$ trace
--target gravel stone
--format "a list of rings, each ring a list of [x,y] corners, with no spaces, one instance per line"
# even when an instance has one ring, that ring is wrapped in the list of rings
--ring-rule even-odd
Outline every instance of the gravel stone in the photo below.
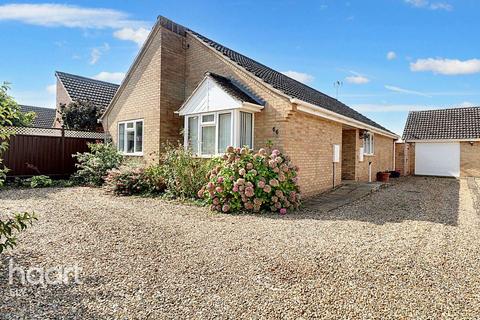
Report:
[[[445,318],[477,318],[480,314],[480,237],[479,226],[480,180],[411,177],[400,179],[389,187],[328,213],[305,209],[285,216],[271,215],[236,215],[214,214],[206,209],[153,198],[129,197],[115,197],[97,189],[79,187],[23,190],[5,190],[0,192],[0,212],[35,211],[40,218],[32,227],[20,235],[18,247],[0,255],[0,319],[172,319],[197,318],[347,318],[371,319],[408,318],[422,319]],[[53,285],[21,285],[18,280],[9,285],[8,263],[12,257],[16,266],[31,267],[81,266],[81,284]]]

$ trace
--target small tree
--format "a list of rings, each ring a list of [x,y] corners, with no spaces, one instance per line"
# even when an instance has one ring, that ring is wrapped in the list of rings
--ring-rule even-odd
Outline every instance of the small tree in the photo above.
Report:
[[[77,100],[66,105],[64,104],[60,105],[60,112],[63,124],[67,129],[83,130],[95,131],[99,126],[97,121],[101,114],[101,109],[90,101]]]
[[[8,83],[4,83],[0,87],[0,187],[3,186],[6,177],[6,173],[8,170],[3,164],[2,154],[7,150],[9,139],[13,132],[11,128],[13,126],[30,126],[36,115],[32,112],[22,113],[19,106],[13,98],[8,93],[9,88]]]
[[[11,129],[12,126],[25,126],[30,125],[34,118],[34,114],[28,113],[22,113],[18,105],[12,97],[8,93],[9,88],[7,83],[3,83],[0,87],[0,157],[8,149],[8,141],[13,132]],[[0,254],[9,247],[12,248],[16,243],[15,232],[19,232],[25,229],[29,223],[36,219],[35,214],[24,213],[16,214],[14,217],[5,219],[4,220],[0,219]],[[3,159],[0,158],[0,186],[3,186],[6,176],[7,169],[3,164]]]

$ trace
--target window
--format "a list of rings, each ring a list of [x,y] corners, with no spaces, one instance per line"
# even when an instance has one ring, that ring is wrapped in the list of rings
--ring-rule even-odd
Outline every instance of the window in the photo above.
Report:
[[[374,137],[373,133],[367,132],[368,133],[364,133],[363,139],[364,149],[364,154],[369,155],[373,155],[374,153]]]
[[[240,146],[246,145],[251,148],[253,145],[253,114],[245,112],[241,112],[233,110],[227,111],[220,111],[213,113],[201,114],[197,115],[187,116],[185,124],[186,129],[185,136],[185,146],[191,148],[193,153],[203,156],[210,156],[224,153],[229,145]]]
[[[253,148],[253,115],[250,113],[244,112],[240,112],[240,147],[247,146],[250,148]]]
[[[118,150],[122,153],[128,155],[143,155],[143,120],[134,120],[132,121],[128,121],[122,122],[118,124]]]
[[[187,144],[191,149],[194,154],[198,154],[198,120],[199,120],[198,116],[193,116],[195,117],[189,117],[188,120],[188,134],[187,138],[188,140]]]
[[[201,117],[200,137],[201,137],[200,143],[201,147],[200,149],[202,155],[211,155],[215,154],[215,133],[216,129],[215,114],[209,114],[203,115]]]
[[[218,143],[218,152],[220,153],[225,152],[228,146],[231,145],[231,117],[232,119],[231,113],[222,113],[224,114],[219,114]]]

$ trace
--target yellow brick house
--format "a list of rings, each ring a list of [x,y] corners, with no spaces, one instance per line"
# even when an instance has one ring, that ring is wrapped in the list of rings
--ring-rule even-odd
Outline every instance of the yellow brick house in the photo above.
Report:
[[[142,157],[148,162],[158,161],[164,143],[181,141],[201,157],[210,157],[222,153],[226,146],[248,146],[254,149],[262,148],[270,141],[283,152],[289,155],[300,169],[299,175],[302,192],[308,196],[315,195],[341,183],[342,179],[363,181],[374,180],[377,171],[395,170],[395,142],[397,135],[352,109],[339,101],[168,19],[160,16],[101,120],[105,129],[109,133],[121,152],[127,155]]]

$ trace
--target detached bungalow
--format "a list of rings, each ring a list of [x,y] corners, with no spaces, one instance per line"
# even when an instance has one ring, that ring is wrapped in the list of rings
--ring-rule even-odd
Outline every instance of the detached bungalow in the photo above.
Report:
[[[420,111],[413,111],[409,113],[404,131],[403,138],[406,142],[403,154],[403,161],[410,164],[405,166],[412,174],[423,175],[460,177],[473,176],[480,177],[480,107],[471,107],[467,108],[460,108]],[[398,160],[399,165],[402,160]]]
[[[270,141],[293,159],[300,169],[300,181],[303,193],[307,196],[317,194],[341,183],[342,179],[367,181],[375,176],[376,171],[394,170],[395,134],[335,99],[201,35],[164,17],[159,17],[150,34],[102,118],[102,124],[122,153],[127,155],[143,157],[147,162],[158,161],[163,145],[167,142],[181,141],[201,157],[210,157],[222,153],[228,145],[245,146],[255,149],[263,147]]]

